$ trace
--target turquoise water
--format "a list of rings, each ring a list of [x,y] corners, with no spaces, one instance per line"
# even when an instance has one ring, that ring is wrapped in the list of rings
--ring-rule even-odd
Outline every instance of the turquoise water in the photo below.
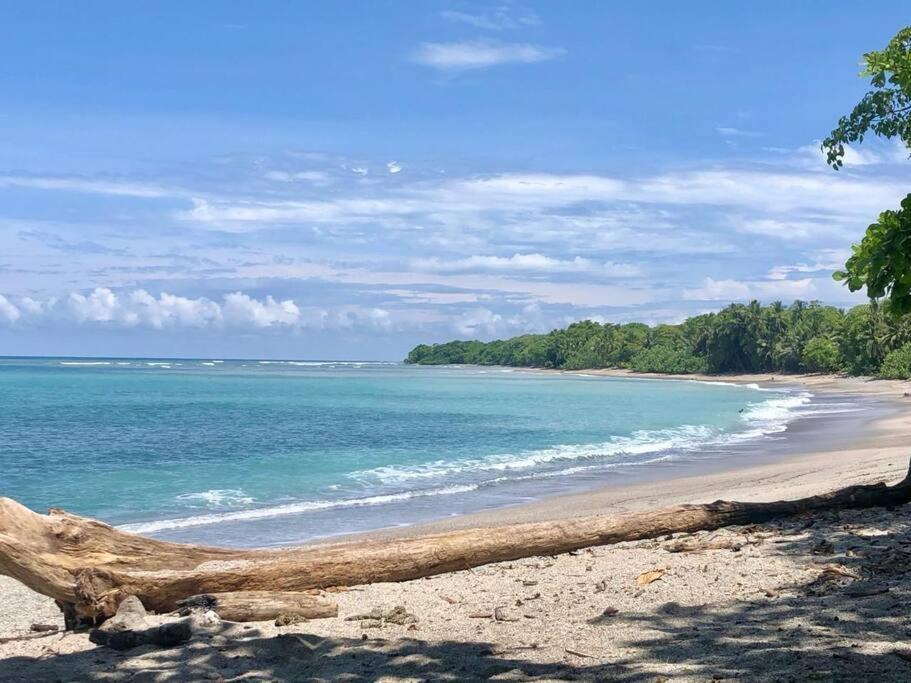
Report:
[[[39,510],[57,506],[133,530],[183,540],[255,545],[294,542],[318,536],[382,527],[519,502],[585,483],[608,481],[626,468],[699,455],[778,433],[813,402],[808,394],[698,383],[551,375],[494,368],[413,367],[386,363],[20,359],[0,359],[0,492]]]

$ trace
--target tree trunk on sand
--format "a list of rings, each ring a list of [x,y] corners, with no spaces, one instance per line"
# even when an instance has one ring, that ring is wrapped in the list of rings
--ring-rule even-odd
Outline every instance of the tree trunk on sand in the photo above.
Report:
[[[222,619],[241,622],[270,620],[282,615],[307,619],[314,619],[334,617],[338,616],[338,607],[336,603],[323,597],[303,592],[249,591],[243,592],[228,592],[197,595],[178,601],[177,607],[203,607],[215,611]]]
[[[646,512],[517,524],[461,530],[398,540],[375,540],[279,550],[231,550],[170,543],[122,532],[102,523],[53,510],[46,516],[35,513],[9,499],[0,498],[0,573],[12,576],[36,591],[56,599],[70,618],[104,619],[114,614],[122,599],[135,594],[149,610],[171,612],[181,600],[193,595],[257,591],[290,592],[379,582],[402,581],[493,563],[540,555],[552,555],[588,547],[657,537],[663,535],[758,523],[802,513],[833,509],[899,505],[911,501],[911,470],[908,476],[893,486],[882,484],[853,486],[800,500],[757,503],[719,501],[707,504],[674,506]]]

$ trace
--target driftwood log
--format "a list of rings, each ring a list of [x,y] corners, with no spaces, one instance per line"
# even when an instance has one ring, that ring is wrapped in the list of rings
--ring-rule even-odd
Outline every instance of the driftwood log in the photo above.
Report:
[[[69,626],[81,619],[100,621],[114,614],[123,598],[135,594],[150,611],[167,612],[174,610],[179,601],[199,594],[234,594],[233,600],[244,600],[235,594],[261,590],[275,594],[379,582],[402,581],[498,562],[540,555],[553,555],[587,547],[730,526],[753,524],[803,513],[832,509],[899,505],[911,501],[911,470],[898,484],[859,485],[797,500],[755,503],[720,501],[707,504],[674,506],[651,511],[467,529],[403,539],[354,542],[281,550],[235,550],[171,543],[126,533],[99,522],[52,509],[48,515],[37,514],[8,498],[0,498],[0,574],[11,575],[35,591],[54,598],[63,609]]]
[[[227,592],[197,595],[177,601],[177,608],[186,608],[199,607],[215,611],[221,619],[240,622],[272,620],[279,615],[309,619],[329,618],[338,616],[338,607],[336,603],[324,597],[305,592],[249,591]]]

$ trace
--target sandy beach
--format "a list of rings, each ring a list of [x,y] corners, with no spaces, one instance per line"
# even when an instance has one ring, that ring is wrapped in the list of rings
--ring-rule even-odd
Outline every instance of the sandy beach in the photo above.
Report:
[[[911,675],[911,649],[904,649],[911,627],[904,608],[910,595],[905,572],[911,571],[911,526],[903,511],[876,509],[835,513],[742,528],[594,548],[555,557],[532,558],[409,582],[355,587],[335,593],[340,617],[279,628],[270,623],[214,626],[182,648],[161,651],[146,646],[122,654],[93,646],[82,632],[3,642],[4,638],[28,635],[31,623],[62,623],[52,602],[0,576],[0,680],[633,680],[907,680]],[[911,383],[822,376],[763,376],[709,377],[713,381],[800,383],[814,391],[873,395],[891,401],[889,414],[839,446],[807,451],[764,463],[607,488],[375,534],[380,536],[417,534],[432,530],[638,510],[684,502],[705,502],[721,498],[750,501],[798,498],[858,483],[895,482],[905,475],[911,455]],[[391,623],[382,617],[399,605],[416,619],[406,624]],[[589,374],[628,375],[613,371],[585,371]],[[637,578],[652,571],[653,582]]]

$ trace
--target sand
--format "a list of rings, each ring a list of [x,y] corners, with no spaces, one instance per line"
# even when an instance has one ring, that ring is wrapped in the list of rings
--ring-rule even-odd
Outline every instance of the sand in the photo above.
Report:
[[[0,680],[498,680],[911,680],[911,622],[906,609],[911,591],[911,524],[906,509],[838,512],[766,525],[604,547],[556,557],[531,558],[411,582],[363,586],[337,593],[340,617],[280,628],[268,623],[221,626],[195,636],[190,645],[170,650],[141,648],[121,654],[91,645],[85,634],[66,634],[2,643],[4,636],[26,635],[30,623],[61,623],[53,603],[0,576]],[[407,535],[430,529],[626,510],[715,499],[768,500],[810,495],[850,484],[900,480],[911,456],[911,384],[822,377],[797,378],[817,390],[875,394],[896,399],[897,411],[842,447],[798,454],[759,466],[599,490],[394,532]],[[399,625],[349,617],[400,606],[417,618],[416,624]],[[680,540],[723,547],[689,552],[670,552]],[[655,582],[640,586],[636,577],[651,570],[664,572]],[[769,381],[765,376],[728,378],[734,381]]]

